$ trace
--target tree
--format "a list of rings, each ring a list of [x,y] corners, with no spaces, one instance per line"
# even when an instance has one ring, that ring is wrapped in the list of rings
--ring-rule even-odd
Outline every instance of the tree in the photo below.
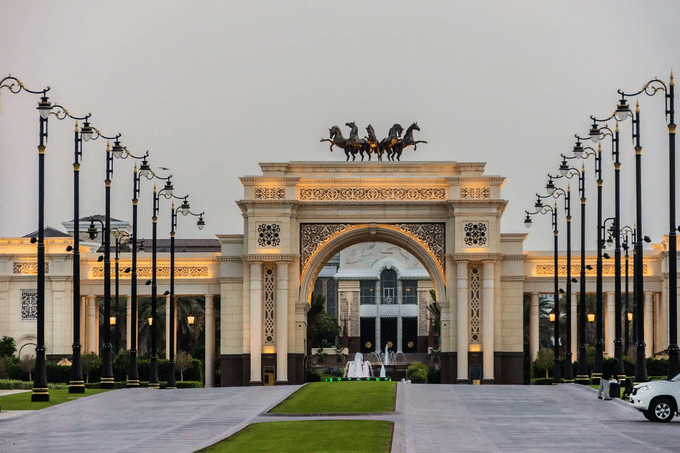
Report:
[[[538,367],[545,369],[546,373],[546,378],[548,378],[549,369],[554,368],[554,350],[547,348],[541,348],[537,353],[537,357],[535,362]]]
[[[14,338],[6,336],[3,336],[0,342],[0,357],[5,357],[14,355],[16,351],[16,346]]]
[[[324,307],[326,299],[322,294],[313,291],[311,298],[310,306],[307,312],[307,354],[311,356],[311,351],[315,328],[319,318],[320,314],[324,312]]]
[[[312,342],[312,347],[319,348],[335,346],[337,337],[340,332],[340,327],[336,319],[329,316],[324,312],[322,312],[317,315],[314,327]]]
[[[430,295],[433,302],[427,305],[427,308],[431,315],[432,315],[433,323],[434,334],[439,336],[441,331],[441,307],[438,303],[436,299],[436,293],[434,290],[430,290]]]
[[[35,367],[35,357],[32,355],[24,355],[20,362],[20,367],[22,371],[26,373],[27,372],[29,376],[29,381],[33,381],[32,380],[31,374]]]
[[[193,367],[193,365],[191,356],[185,351],[179,351],[175,358],[175,365],[176,369],[180,372],[180,381],[183,381],[183,372]]]
[[[100,363],[100,359],[98,355],[93,352],[81,355],[81,364],[82,370],[85,374],[86,378],[86,383],[89,383],[89,373],[95,369]]]

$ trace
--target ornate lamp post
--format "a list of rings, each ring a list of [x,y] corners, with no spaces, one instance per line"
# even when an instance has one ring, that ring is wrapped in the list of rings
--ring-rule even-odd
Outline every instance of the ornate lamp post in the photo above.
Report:
[[[57,118],[62,120],[67,117],[75,120],[74,143],[73,183],[74,193],[73,199],[74,233],[74,243],[72,248],[73,256],[73,332],[71,378],[69,385],[69,393],[79,394],[85,391],[82,371],[80,329],[81,320],[80,305],[80,255],[79,248],[80,236],[79,193],[79,180],[80,160],[82,156],[82,141],[88,141],[92,138],[94,131],[88,122],[90,113],[83,117],[72,116],[63,106],[55,104],[52,108],[57,109],[54,113]],[[84,121],[83,128],[79,131],[78,120]]]
[[[195,214],[190,211],[190,206],[187,200],[188,196],[182,197],[177,197],[173,195],[173,198],[182,199],[183,203],[176,209],[173,201],[171,213],[170,254],[170,266],[171,270],[170,275],[170,324],[169,328],[170,346],[169,357],[168,384],[167,388],[172,389],[176,388],[175,377],[175,364],[174,360],[175,338],[174,332],[175,324],[175,310],[174,283],[175,233],[177,226],[178,212],[185,216],[190,214],[199,218],[197,225],[200,230],[206,225],[203,218],[204,213]]]
[[[565,196],[565,209],[567,224],[567,282],[565,296],[567,301],[566,310],[566,361],[567,365],[565,373],[565,379],[568,383],[573,381],[571,341],[571,321],[572,317],[571,308],[571,283],[578,281],[571,276],[571,208],[570,191],[569,187],[566,193],[561,189],[558,190]],[[563,160],[560,166],[560,176],[549,176],[549,181],[546,187],[549,193],[553,195],[558,191],[553,183],[553,179],[559,179],[563,177],[570,179],[576,176],[579,178],[579,191],[582,201],[582,213],[585,207],[583,184],[583,173],[575,168],[569,166],[566,161],[566,157],[562,156]],[[582,220],[582,230],[583,228],[583,218]]]
[[[45,323],[45,256],[44,233],[44,178],[45,141],[48,135],[48,119],[52,106],[46,93],[50,88],[39,91],[28,90],[16,77],[9,76],[0,80],[0,89],[7,88],[14,94],[18,93],[22,90],[32,94],[40,94],[41,98],[37,108],[40,114],[39,120],[38,173],[38,227],[37,250],[37,334],[35,378],[31,398],[33,402],[49,401],[49,395],[47,383],[46,370]]]
[[[152,311],[151,318],[151,350],[149,376],[149,388],[159,388],[157,361],[157,336],[158,322],[154,322],[157,317],[157,235],[157,221],[161,193],[168,199],[172,197],[174,189],[171,180],[172,175],[165,178],[158,178],[166,181],[165,186],[158,192],[154,186],[153,199],[152,234],[152,292],[151,307]]]
[[[636,169],[636,232],[634,244],[634,280],[635,304],[638,308],[634,319],[636,335],[636,367],[635,378],[636,382],[647,382],[647,376],[645,356],[644,327],[644,289],[643,266],[642,231],[642,179],[641,160],[642,148],[640,142],[640,117],[639,102],[637,102],[635,113],[632,120],[632,134],[634,142]],[[622,97],[615,112],[616,119],[620,122],[626,120],[631,114],[625,96],[635,96],[641,92],[630,95],[618,90]]]
[[[557,205],[555,201],[554,206],[544,205],[541,199],[552,195],[543,196],[537,195],[535,206],[536,211],[533,212],[525,211],[526,215],[524,222],[527,229],[532,225],[531,215],[540,214],[544,215],[549,213],[551,214],[554,237],[554,310],[556,319],[554,326],[554,335],[555,339],[554,346],[554,364],[553,383],[561,383],[560,372],[559,349],[559,304],[558,267],[558,240],[557,217]]]
[[[643,93],[649,96],[653,96],[658,92],[664,92],[664,110],[668,119],[669,153],[669,250],[668,256],[669,288],[668,298],[669,310],[669,340],[668,353],[669,357],[668,378],[672,378],[680,372],[678,355],[680,351],[677,336],[677,272],[676,213],[675,200],[676,196],[675,179],[675,137],[676,125],[674,121],[674,86],[673,75],[671,71],[669,85],[656,78],[646,83],[641,90],[635,93],[625,93],[621,90],[617,90],[622,97],[615,113],[619,121],[625,120],[631,113],[625,99],[627,97],[635,97]],[[636,251],[640,256],[634,256],[634,281],[642,285],[642,232],[641,213],[637,219],[637,234],[635,243]],[[641,157],[641,150],[639,132],[639,103],[633,123],[633,137],[636,141],[636,174],[637,176],[637,166]],[[635,317],[634,322],[638,327],[638,346],[641,350],[636,357],[644,360],[644,340],[639,335],[644,330],[643,319]],[[639,298],[638,302],[641,307],[644,295],[642,292],[635,296]],[[643,370],[638,370],[636,364],[636,379],[643,376]],[[644,369],[644,377],[646,381],[646,369]],[[636,182],[641,178],[636,176]],[[638,261],[641,269],[638,271]]]
[[[581,262],[579,315],[579,368],[577,378],[581,380],[588,380],[586,360],[586,341],[585,337],[586,319],[586,290],[585,275],[586,269],[592,268],[585,265],[585,172],[583,167],[581,181],[581,214],[582,218],[581,231]],[[596,290],[596,339],[595,344],[596,352],[593,376],[598,377],[601,373],[603,358],[602,305],[602,255],[600,230],[598,226],[598,242]],[[575,134],[577,141],[573,148],[573,156],[565,159],[580,158],[586,159],[593,155],[595,166],[595,173],[598,185],[597,195],[598,225],[602,222],[602,168],[601,147],[599,143],[597,151],[591,147],[583,147],[581,143],[582,138]]]

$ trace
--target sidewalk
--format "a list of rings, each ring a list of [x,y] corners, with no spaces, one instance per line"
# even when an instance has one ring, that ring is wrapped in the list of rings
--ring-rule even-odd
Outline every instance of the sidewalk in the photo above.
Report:
[[[395,422],[392,453],[477,452],[539,453],[605,452],[656,453],[678,451],[678,419],[666,424],[652,423],[622,400],[604,401],[597,399],[597,392],[590,388],[572,384],[553,386],[491,386],[398,384],[396,413],[377,415],[310,417],[286,417],[261,415],[295,390],[298,386],[262,387],[242,387],[174,390],[124,389],[99,394],[37,411],[27,411],[9,419],[0,419],[1,451],[16,452],[46,451],[52,453],[79,451],[116,452],[192,452],[212,444],[236,432],[251,422],[306,419],[371,419]]]

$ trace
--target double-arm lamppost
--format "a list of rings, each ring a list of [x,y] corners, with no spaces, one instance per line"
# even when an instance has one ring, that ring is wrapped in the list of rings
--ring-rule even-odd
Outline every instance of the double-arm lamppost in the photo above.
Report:
[[[159,192],[154,186],[153,199],[152,236],[152,272],[151,319],[151,348],[149,378],[149,388],[159,388],[157,361],[157,332],[158,328],[157,315],[157,233],[157,220],[161,195],[168,199],[172,197],[174,189],[172,184],[171,175],[166,178],[158,178],[166,181],[165,185]]]
[[[176,388],[175,375],[175,364],[174,360],[175,340],[174,330],[175,328],[175,306],[174,287],[175,247],[175,233],[178,223],[178,212],[185,216],[190,214],[199,218],[197,222],[197,227],[202,230],[205,225],[203,217],[204,213],[196,214],[190,211],[190,206],[187,200],[188,196],[182,197],[177,197],[173,195],[173,198],[184,200],[178,208],[175,208],[174,200],[172,205],[171,216],[170,251],[170,317],[169,334],[170,342],[168,378],[168,383],[167,388],[171,389]]]
[[[642,148],[640,142],[640,115],[639,102],[637,102],[635,113],[632,120],[632,137],[634,142],[635,158],[636,192],[636,231],[634,243],[634,279],[635,305],[639,308],[634,320],[636,335],[636,364],[635,379],[638,383],[647,381],[646,360],[644,334],[644,294],[642,232],[643,228],[642,221],[642,177],[641,160]],[[624,121],[632,114],[625,98],[629,96],[635,96],[641,93],[627,94],[619,90],[622,97],[615,112],[616,119],[620,122]],[[674,286],[675,282],[668,286]]]
[[[555,316],[554,333],[554,362],[553,383],[561,383],[560,372],[559,349],[559,299],[558,268],[558,240],[557,205],[555,201],[554,206],[544,205],[542,199],[552,195],[542,196],[537,194],[537,198],[534,212],[525,211],[526,215],[524,222],[528,229],[532,223],[531,216],[539,213],[543,215],[550,213],[551,215],[554,238],[554,309]]]
[[[80,326],[81,322],[80,303],[80,257],[79,246],[80,240],[79,217],[79,180],[80,160],[82,156],[82,143],[91,139],[95,131],[88,122],[90,114],[83,117],[72,116],[63,106],[55,104],[52,109],[58,109],[54,113],[57,118],[61,120],[67,118],[76,119],[74,137],[73,190],[74,241],[72,249],[73,255],[73,336],[72,352],[71,377],[69,384],[69,393],[84,393],[85,390],[82,371],[81,356]],[[78,120],[84,121],[83,128],[79,131]]]
[[[680,351],[677,336],[677,274],[676,211],[675,200],[676,196],[675,179],[675,137],[676,125],[674,121],[674,86],[673,75],[671,71],[669,85],[657,78],[646,83],[640,91],[633,93],[626,93],[621,90],[618,91],[622,98],[615,113],[620,122],[625,120],[631,113],[625,99],[627,97],[635,97],[643,93],[649,96],[653,96],[658,92],[664,92],[664,111],[668,120],[669,154],[669,243],[668,264],[669,280],[668,297],[669,313],[669,344],[667,352],[669,357],[668,378],[672,378],[680,372],[678,355]],[[635,240],[635,253],[638,254],[638,245],[640,257],[634,255],[634,278],[635,284],[642,283],[642,269],[638,270],[638,263],[642,268],[642,231],[641,214],[637,220],[637,232]],[[636,141],[636,166],[641,155],[639,124],[639,105],[633,122],[633,137]],[[644,362],[644,340],[639,337],[640,332],[644,330],[642,323],[643,319],[636,318],[634,322],[638,328],[637,348],[642,349],[642,353],[638,352],[637,358],[642,357]],[[638,302],[640,306],[645,294],[636,293],[636,297],[640,298]],[[643,370],[637,370],[636,364],[636,380],[641,381],[637,378],[639,373],[641,378]],[[646,381],[646,370],[644,370],[644,376]]]
[[[7,88],[14,94],[18,93],[22,90],[32,94],[40,94],[41,97],[37,108],[40,114],[39,121],[38,170],[38,227],[37,250],[37,335],[35,379],[30,401],[39,402],[49,401],[49,396],[46,372],[45,321],[45,256],[44,233],[44,192],[45,144],[48,134],[48,119],[52,106],[46,93],[50,88],[39,91],[28,90],[22,82],[11,76],[0,79],[0,89]]]

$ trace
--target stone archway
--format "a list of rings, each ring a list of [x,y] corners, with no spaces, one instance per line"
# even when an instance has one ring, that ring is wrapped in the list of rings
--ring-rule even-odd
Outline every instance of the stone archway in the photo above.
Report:
[[[403,248],[416,257],[426,269],[432,279],[437,297],[444,301],[446,295],[446,282],[444,257],[445,243],[445,224],[429,223],[420,224],[301,224],[301,256],[300,266],[301,270],[300,301],[309,303],[314,283],[321,269],[328,260],[342,249],[355,244],[365,242],[386,242]]]

